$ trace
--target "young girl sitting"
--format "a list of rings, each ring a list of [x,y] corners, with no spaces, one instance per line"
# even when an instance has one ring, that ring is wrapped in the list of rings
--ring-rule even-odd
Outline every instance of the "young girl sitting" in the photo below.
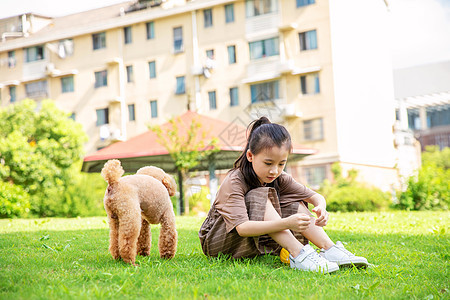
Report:
[[[359,257],[346,250],[341,242],[334,244],[322,228],[327,224],[329,216],[324,197],[299,183],[283,171],[292,148],[291,138],[287,130],[282,126],[271,122],[263,116],[252,124],[246,147],[222,183],[207,217],[200,228],[199,235],[203,251],[208,256],[217,256],[221,253],[230,255],[235,258],[251,257],[268,253],[278,255],[283,247],[289,252],[290,267],[294,269],[330,273],[338,270],[340,266],[353,265],[364,268],[369,264],[364,257]],[[309,212],[306,201],[314,205],[313,212],[317,214],[317,219]],[[320,255],[308,244],[308,240],[321,249]]]

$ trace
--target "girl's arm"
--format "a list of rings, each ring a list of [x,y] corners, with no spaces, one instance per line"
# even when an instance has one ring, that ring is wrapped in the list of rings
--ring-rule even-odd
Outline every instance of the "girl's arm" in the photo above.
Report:
[[[326,209],[326,203],[325,199],[322,195],[318,194],[314,195],[308,199],[306,199],[307,202],[313,204],[314,208],[313,207],[312,211],[315,212],[318,218],[315,221],[315,225],[322,227],[326,225],[328,221],[329,217],[329,214]]]
[[[301,232],[305,230],[309,227],[311,219],[308,215],[302,213],[298,213],[285,218],[275,220],[261,221],[247,221],[235,227],[239,235],[243,237],[247,237],[258,236],[271,233],[278,232],[288,229],[295,231]]]

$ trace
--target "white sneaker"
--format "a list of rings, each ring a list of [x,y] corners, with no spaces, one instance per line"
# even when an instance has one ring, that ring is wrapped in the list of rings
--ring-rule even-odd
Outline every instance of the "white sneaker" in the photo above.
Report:
[[[289,255],[290,261],[290,267],[295,269],[309,271],[313,271],[323,273],[331,273],[339,270],[339,266],[334,262],[330,262],[326,259],[319,255],[310,245],[306,245],[302,250],[299,255],[295,258],[292,257],[292,255]]]
[[[366,258],[357,256],[345,249],[344,245],[339,241],[337,243],[327,250],[321,249],[320,254],[321,256],[331,262],[335,262],[340,266],[346,267],[355,266],[361,268],[365,268],[368,266],[368,262]]]

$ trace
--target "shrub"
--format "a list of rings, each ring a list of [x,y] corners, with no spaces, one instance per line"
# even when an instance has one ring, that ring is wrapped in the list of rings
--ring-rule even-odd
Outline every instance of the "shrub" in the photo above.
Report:
[[[14,185],[10,183],[0,181],[0,218],[23,217],[27,215],[30,209],[30,197],[20,186]]]
[[[437,146],[432,147],[427,147],[425,152],[422,155],[422,166],[415,175],[408,178],[407,183],[407,187],[404,192],[400,192],[398,204],[394,206],[399,209],[414,210],[440,210],[438,209],[448,210],[450,205],[450,148],[444,148],[441,152]]]
[[[345,186],[347,187],[336,188],[331,191],[327,198],[327,210],[332,211],[350,212],[355,211],[373,211],[384,210],[388,208],[390,203],[390,195],[376,188],[371,188],[360,186]]]
[[[343,177],[341,168],[338,162],[332,165],[332,170],[334,177],[334,182],[332,183],[326,179],[319,190],[319,191],[325,198],[327,202],[327,210],[332,211],[350,212],[353,211],[371,211],[384,210],[388,208],[391,202],[391,199],[389,194],[374,187],[368,187],[356,181],[358,171],[353,169],[348,171],[347,177]]]
[[[189,206],[191,209],[191,215],[196,215],[202,212],[208,213],[210,207],[209,190],[210,189],[204,186],[201,186],[201,190],[199,192],[193,193],[192,194],[189,198]]]

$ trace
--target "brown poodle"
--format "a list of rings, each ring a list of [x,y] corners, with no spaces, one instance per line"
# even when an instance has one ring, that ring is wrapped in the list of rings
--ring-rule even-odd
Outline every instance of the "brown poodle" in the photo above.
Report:
[[[159,239],[159,250],[161,258],[171,258],[175,255],[177,244],[177,232],[175,226],[175,217],[169,196],[175,195],[176,184],[173,178],[157,167],[145,167],[138,170],[137,174],[122,177],[124,171],[119,160],[108,160],[100,173],[108,183],[104,198],[104,206],[107,213],[110,227],[110,243],[109,250],[114,259],[122,258],[126,262],[135,265],[135,258],[137,254],[145,256],[150,254],[151,237],[150,224],[161,224]]]

